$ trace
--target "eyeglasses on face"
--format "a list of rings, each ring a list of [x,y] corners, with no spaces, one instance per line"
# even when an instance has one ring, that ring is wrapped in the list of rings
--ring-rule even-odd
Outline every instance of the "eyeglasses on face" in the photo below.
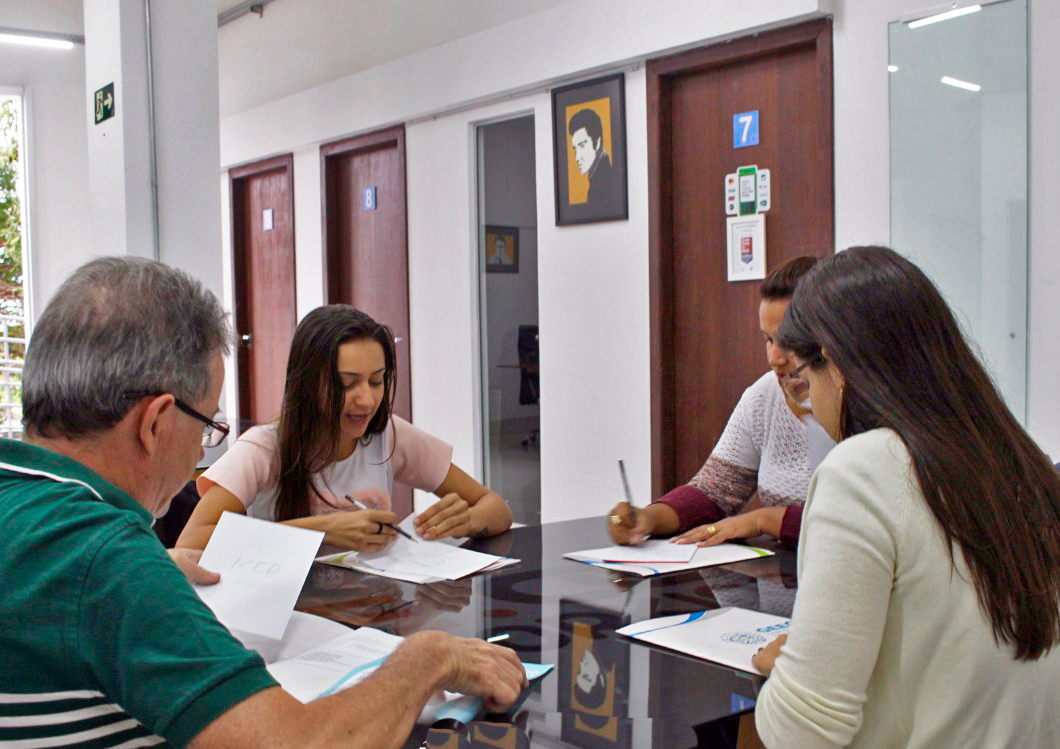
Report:
[[[818,354],[795,368],[786,376],[789,378],[795,378],[806,368],[819,362],[823,362],[824,358],[822,354],[818,353]]]
[[[230,427],[227,423],[215,421],[204,415],[185,402],[174,396],[174,402],[178,409],[203,423],[202,447],[216,447],[226,438],[230,431]],[[166,394],[165,392],[145,391],[128,391],[124,393],[124,398],[135,399],[145,397],[155,397]]]

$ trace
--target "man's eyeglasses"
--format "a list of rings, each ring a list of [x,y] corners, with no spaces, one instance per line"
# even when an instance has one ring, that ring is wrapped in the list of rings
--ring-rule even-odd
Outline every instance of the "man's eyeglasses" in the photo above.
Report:
[[[226,438],[230,431],[230,426],[226,423],[215,421],[202,414],[185,402],[174,396],[174,403],[182,411],[203,423],[202,447],[216,447]],[[146,397],[156,397],[167,393],[162,392],[144,391],[129,391],[124,393],[124,397],[132,399]]]

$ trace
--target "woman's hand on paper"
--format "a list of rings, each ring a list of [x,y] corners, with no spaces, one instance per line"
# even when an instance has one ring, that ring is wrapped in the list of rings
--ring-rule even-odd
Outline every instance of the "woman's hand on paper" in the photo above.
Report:
[[[397,538],[396,532],[386,524],[397,523],[397,517],[391,512],[370,509],[364,510],[340,511],[321,516],[322,528],[325,532],[325,542],[361,552],[375,552],[385,548]]]
[[[475,535],[475,530],[472,526],[471,508],[468,502],[455,492],[451,491],[414,519],[416,532],[426,540],[435,540],[448,537],[466,537]]]
[[[686,544],[694,543],[700,546],[712,546],[736,539],[748,538],[764,534],[779,537],[780,527],[786,507],[767,507],[720,519],[712,523],[704,524],[674,538],[673,543]]]
[[[607,517],[607,529],[612,539],[616,544],[625,545],[640,545],[650,537],[653,530],[653,524],[650,510],[646,508],[634,511],[627,502],[620,502],[610,512]]]
[[[764,675],[768,677],[774,667],[775,661],[781,652],[782,646],[786,643],[787,635],[781,635],[758,651],[752,658],[752,665]]]
[[[205,569],[198,564],[203,551],[198,549],[176,548],[166,550],[174,562],[191,584],[200,585],[210,585],[218,583],[220,579],[220,574]]]

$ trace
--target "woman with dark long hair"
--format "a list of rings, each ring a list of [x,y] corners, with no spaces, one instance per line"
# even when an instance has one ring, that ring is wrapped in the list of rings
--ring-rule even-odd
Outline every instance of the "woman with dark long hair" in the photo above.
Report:
[[[801,281],[781,326],[780,342],[794,353],[807,378],[812,412],[839,443],[817,469],[808,492],[799,552],[799,584],[789,637],[772,642],[755,659],[755,665],[770,676],[759,697],[755,713],[759,735],[768,747],[1042,747],[1060,747],[1060,559],[1060,480],[1049,461],[1008,410],[937,289],[915,265],[887,248],[852,248],[822,262]]]
[[[280,421],[250,429],[196,481],[201,497],[177,545],[204,548],[223,511],[228,510],[325,532],[325,542],[359,550],[379,550],[395,539],[390,499],[394,480],[434,493],[441,499],[415,518],[416,531],[425,538],[490,535],[504,531],[511,525],[512,513],[502,498],[451,463],[452,447],[392,414],[396,365],[394,339],[390,329],[349,305],[336,304],[315,308],[298,325],[291,344]]]

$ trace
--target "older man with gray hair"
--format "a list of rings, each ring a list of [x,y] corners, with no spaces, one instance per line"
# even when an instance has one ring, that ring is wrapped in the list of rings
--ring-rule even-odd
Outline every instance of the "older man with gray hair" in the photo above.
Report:
[[[26,747],[85,746],[130,748],[167,744],[198,747],[335,746],[400,747],[427,699],[440,688],[482,696],[493,709],[513,703],[527,681],[513,651],[439,632],[413,634],[366,682],[336,695],[303,705],[276,685],[258,655],[244,649],[203,605],[150,529],[152,518],[164,514],[173,495],[189,480],[204,446],[223,440],[228,426],[214,422],[231,332],[217,299],[187,275],[155,262],[132,258],[102,258],[84,265],[61,287],[36,326],[27,353],[23,382],[25,441],[0,440],[0,621],[0,743]],[[193,574],[202,574],[191,559],[176,559]]]

